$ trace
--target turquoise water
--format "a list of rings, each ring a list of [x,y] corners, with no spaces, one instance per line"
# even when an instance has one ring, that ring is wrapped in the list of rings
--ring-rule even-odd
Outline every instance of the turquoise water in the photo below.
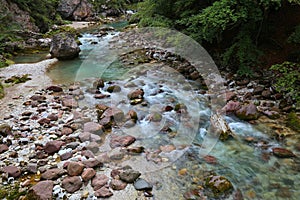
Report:
[[[35,54],[29,53],[21,53],[14,57],[13,58],[12,60],[16,63],[18,64],[19,63],[34,63],[44,60],[46,56],[49,53],[47,52],[40,52],[36,53],[33,53]]]
[[[154,189],[157,199],[182,199],[183,193],[194,187],[191,180],[197,177],[201,178],[204,171],[213,171],[220,175],[227,177],[235,187],[240,189],[245,199],[279,199],[299,199],[300,193],[300,163],[298,158],[290,159],[280,159],[273,156],[271,152],[273,147],[286,147],[285,143],[277,141],[271,138],[271,133],[244,122],[231,117],[225,118],[237,137],[229,141],[213,143],[212,137],[212,149],[208,154],[217,158],[217,164],[207,164],[200,155],[202,153],[199,147],[206,138],[209,144],[208,130],[210,114],[210,109],[207,105],[206,97],[197,93],[197,88],[192,87],[186,91],[185,84],[190,86],[184,79],[178,80],[178,74],[172,75],[171,71],[165,71],[155,65],[141,66],[141,69],[130,70],[125,68],[121,65],[113,51],[109,50],[109,42],[112,36],[111,34],[103,38],[98,38],[90,34],[84,34],[81,40],[81,52],[79,58],[71,61],[61,61],[49,71],[48,75],[57,83],[72,82],[89,78],[100,77],[106,80],[112,80],[123,88],[121,92],[111,94],[111,99],[97,100],[87,94],[83,103],[92,106],[97,103],[113,104],[125,112],[132,108],[138,112],[138,116],[145,116],[133,129],[120,129],[140,139],[135,143],[156,151],[162,145],[171,144],[175,146],[176,150],[170,153],[161,154],[164,161],[161,165],[144,160],[143,156],[136,156],[123,163],[128,164],[142,171],[149,171],[148,179],[162,182],[162,189]],[[175,112],[163,113],[163,119],[160,124],[151,123],[147,118],[152,112],[160,112],[167,105],[174,104],[174,102],[184,103],[188,107],[190,118],[184,119],[178,118]],[[127,82],[134,82],[137,88],[143,88],[145,92],[145,98],[149,104],[148,107],[130,106],[125,95],[132,89],[123,87]],[[173,131],[178,133],[174,138],[164,134],[160,134],[159,131],[166,123],[170,123]],[[178,169],[186,168],[188,172],[187,176],[178,176]],[[253,137],[257,142],[249,143],[244,140],[248,137]],[[144,75],[137,75],[139,71],[143,71],[146,66],[149,70]],[[194,132],[198,124],[200,129]],[[299,142],[299,137],[293,139]],[[92,41],[98,44],[92,45]],[[197,116],[201,119],[197,122]],[[294,153],[299,154],[295,149]]]

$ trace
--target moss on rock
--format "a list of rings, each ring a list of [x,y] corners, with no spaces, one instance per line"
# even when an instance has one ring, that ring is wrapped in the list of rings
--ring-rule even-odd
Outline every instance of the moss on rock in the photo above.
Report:
[[[294,130],[294,131],[299,132],[300,132],[300,119],[295,112],[292,112],[288,114],[287,117],[287,123],[286,121],[287,126]]]

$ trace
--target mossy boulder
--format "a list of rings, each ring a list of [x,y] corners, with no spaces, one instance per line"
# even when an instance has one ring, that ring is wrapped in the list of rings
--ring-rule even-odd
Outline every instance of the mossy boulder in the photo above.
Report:
[[[286,123],[288,127],[289,127],[295,131],[298,132],[300,132],[300,119],[295,112],[292,112],[288,114]]]
[[[231,182],[226,178],[222,176],[214,175],[210,175],[210,176],[206,178],[205,186],[212,190],[213,193],[215,197],[219,197],[230,193],[233,191],[233,186]]]

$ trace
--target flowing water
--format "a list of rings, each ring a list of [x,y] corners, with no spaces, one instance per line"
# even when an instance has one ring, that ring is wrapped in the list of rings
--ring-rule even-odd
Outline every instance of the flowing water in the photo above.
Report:
[[[202,179],[206,172],[212,171],[229,179],[236,189],[240,189],[245,199],[299,199],[300,195],[300,163],[298,159],[279,159],[271,154],[271,147],[284,147],[284,144],[272,139],[270,131],[261,129],[232,117],[226,117],[227,122],[236,135],[236,138],[225,142],[210,140],[208,135],[209,121],[211,113],[208,98],[204,95],[197,93],[198,89],[193,86],[193,82],[188,81],[182,76],[165,65],[155,64],[144,64],[132,69],[123,67],[115,56],[107,47],[113,34],[100,38],[86,32],[80,40],[82,44],[79,58],[71,61],[61,61],[50,70],[48,74],[56,83],[71,83],[75,81],[82,81],[87,88],[92,82],[93,78],[100,77],[107,81],[111,81],[115,84],[120,85],[122,89],[120,93],[112,93],[110,98],[99,100],[94,99],[92,95],[86,93],[84,101],[79,102],[83,105],[91,106],[97,103],[102,103],[112,105],[122,109],[124,113],[133,108],[138,114],[139,120],[136,126],[129,128],[121,124],[117,130],[132,135],[138,139],[135,145],[141,145],[153,152],[163,146],[172,144],[175,150],[163,152],[159,155],[162,162],[158,164],[147,160],[141,156],[136,156],[122,163],[128,164],[141,171],[149,181],[156,182],[153,193],[157,199],[183,199],[183,194],[193,188],[197,187],[197,178]],[[136,88],[143,88],[145,92],[145,99],[148,103],[147,107],[139,105],[131,106],[126,96],[128,92]],[[207,164],[201,156],[201,147],[205,138],[213,148],[208,154],[218,159],[216,164]],[[168,112],[161,112],[168,105],[175,106],[178,102],[187,106],[187,113],[178,114],[174,111]],[[154,113],[162,113],[162,120],[153,123],[150,119]],[[178,175],[180,169],[187,169],[187,175]],[[255,142],[245,142],[246,137],[253,137]],[[172,130],[166,133],[161,131],[164,127],[168,127]],[[105,89],[101,92],[106,94]],[[98,51],[94,50],[96,45]]]

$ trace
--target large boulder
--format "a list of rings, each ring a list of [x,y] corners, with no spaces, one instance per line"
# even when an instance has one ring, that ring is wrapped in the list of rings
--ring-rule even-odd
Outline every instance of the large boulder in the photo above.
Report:
[[[61,15],[64,19],[71,20],[80,21],[92,16],[93,12],[93,8],[91,4],[86,0],[61,0],[58,6],[57,10]]]
[[[237,110],[235,114],[236,114],[237,117],[243,120],[254,120],[258,119],[259,115],[259,113],[256,106],[252,103],[246,105],[244,105],[238,110]]]
[[[74,35],[73,35],[69,33],[60,33],[55,35],[54,34],[51,44],[50,49],[50,53],[52,57],[57,58],[61,60],[71,59],[77,57],[78,57],[79,53],[80,53],[80,49],[77,43],[76,43]]]

